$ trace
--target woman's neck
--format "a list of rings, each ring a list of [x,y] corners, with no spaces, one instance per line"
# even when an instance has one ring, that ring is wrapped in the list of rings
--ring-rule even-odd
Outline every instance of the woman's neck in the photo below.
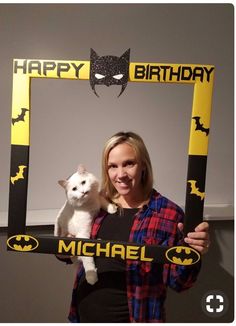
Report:
[[[123,208],[139,208],[144,207],[142,206],[148,202],[149,201],[142,198],[139,199],[135,198],[128,198],[123,196],[119,196],[121,197],[118,197],[116,203],[122,207]]]

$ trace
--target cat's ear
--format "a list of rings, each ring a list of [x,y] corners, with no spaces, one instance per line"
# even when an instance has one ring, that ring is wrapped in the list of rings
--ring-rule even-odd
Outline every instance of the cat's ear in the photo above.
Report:
[[[67,184],[67,181],[65,180],[60,180],[59,179],[58,184],[64,188],[66,188]]]
[[[80,164],[79,165],[77,171],[79,174],[84,174],[86,171],[86,169],[84,165]]]

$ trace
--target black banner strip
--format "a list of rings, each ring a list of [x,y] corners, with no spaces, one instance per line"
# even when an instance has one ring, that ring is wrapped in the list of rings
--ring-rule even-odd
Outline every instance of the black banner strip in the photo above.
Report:
[[[26,225],[27,198],[28,179],[29,167],[29,146],[15,145],[11,145],[11,167],[10,176],[9,199],[8,222],[8,237],[12,235],[21,233],[25,233]]]
[[[71,256],[85,256],[110,258],[128,260],[132,260],[153,263],[151,262],[184,265],[192,265],[198,262],[201,258],[199,253],[195,250],[187,246],[176,246],[172,247],[155,245],[143,245],[135,243],[125,242],[117,242],[105,240],[94,240],[88,239],[52,237],[23,234],[9,237],[7,241],[8,249],[20,252],[32,252],[54,254],[59,254]]]
[[[202,222],[203,218],[205,191],[206,168],[207,162],[207,156],[201,155],[203,156],[197,155],[189,155],[188,160],[188,170],[187,177],[186,194],[185,209],[184,232],[185,236],[189,232],[194,231],[195,227]]]

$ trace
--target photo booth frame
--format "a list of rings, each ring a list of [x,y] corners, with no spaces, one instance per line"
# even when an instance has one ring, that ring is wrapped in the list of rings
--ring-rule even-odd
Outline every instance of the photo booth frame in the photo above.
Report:
[[[200,256],[197,251],[189,247],[167,247],[96,240],[31,235],[26,233],[27,193],[28,186],[30,135],[30,120],[31,106],[30,99],[32,78],[47,78],[81,80],[90,80],[90,61],[52,60],[30,59],[13,59],[12,119],[11,130],[11,156],[9,202],[7,249],[19,252],[95,256],[139,260],[148,262],[155,261],[162,263],[173,263],[183,265],[190,265],[199,261]],[[194,88],[188,152],[188,167],[186,187],[184,234],[191,230],[202,221],[203,215],[205,192],[205,185],[212,98],[215,66],[209,65],[154,63],[137,63],[129,62],[129,82],[193,84]]]

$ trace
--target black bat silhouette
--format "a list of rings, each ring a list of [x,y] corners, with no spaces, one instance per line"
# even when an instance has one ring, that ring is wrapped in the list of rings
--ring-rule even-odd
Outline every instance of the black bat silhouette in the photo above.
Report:
[[[25,121],[24,118],[27,111],[29,111],[29,109],[23,108],[21,108],[21,113],[16,117],[18,118],[12,118],[12,123],[14,126],[14,123],[21,121]]]
[[[209,133],[209,128],[207,128],[203,127],[203,123],[200,123],[201,116],[200,118],[200,116],[196,116],[191,118],[194,119],[196,124],[196,126],[195,130],[199,130],[206,133],[207,137]]]

